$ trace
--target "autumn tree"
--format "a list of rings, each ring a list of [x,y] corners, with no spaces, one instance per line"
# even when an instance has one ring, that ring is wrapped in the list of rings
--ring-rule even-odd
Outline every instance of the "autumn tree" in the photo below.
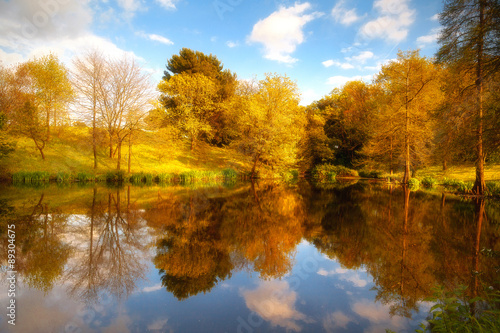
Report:
[[[436,108],[442,98],[442,94],[440,89],[439,70],[430,60],[420,56],[418,51],[400,52],[397,59],[384,66],[378,75],[376,81],[387,95],[387,104],[383,106],[389,108],[389,112],[381,112],[382,119],[380,123],[388,123],[394,126],[395,140],[402,140],[404,167],[403,183],[407,183],[411,177],[410,170],[411,164],[415,167],[418,163],[422,164],[426,162],[430,153],[429,145],[432,141],[432,120],[430,111]],[[386,127],[382,126],[375,130],[385,131]]]
[[[65,114],[67,104],[73,99],[73,91],[71,83],[68,77],[68,71],[55,55],[51,54],[29,61],[24,64],[30,77],[30,82],[35,98],[36,105],[40,110],[44,116],[47,139],[50,139],[51,132],[51,128],[62,125],[62,119]]]
[[[101,101],[104,97],[103,94],[106,90],[106,86],[110,75],[109,69],[107,65],[107,61],[102,54],[97,50],[93,50],[80,57],[75,58],[73,62],[72,83],[77,95],[77,100],[78,104],[84,111],[81,115],[84,119],[91,122],[92,130],[93,166],[96,170],[98,165],[97,158],[97,139],[98,127],[100,119],[100,111]]]
[[[165,109],[167,119],[178,127],[189,138],[191,151],[202,134],[209,139],[213,136],[213,128],[210,124],[209,120],[214,110],[214,98],[217,90],[215,82],[208,77],[199,73],[193,74],[181,74],[171,77],[168,81],[164,80],[159,84],[158,88],[163,95],[162,100],[169,99],[165,104],[169,106]]]
[[[108,134],[109,139],[110,157],[113,157],[115,152],[117,152],[117,170],[121,169],[121,156],[122,144],[133,131],[141,128],[143,120],[149,111],[153,96],[153,91],[150,84],[150,75],[144,72],[136,61],[125,56],[120,59],[108,59],[106,62],[106,70],[110,74],[105,76],[106,80],[100,87],[99,100],[99,110],[102,123]]]
[[[298,145],[301,138],[305,122],[305,112],[299,105],[299,95],[297,85],[288,77],[275,74],[267,74],[265,79],[258,82],[258,92],[240,96],[243,101],[240,105],[238,120],[240,136],[237,144],[241,151],[252,158],[252,177],[255,177],[258,164],[262,162],[272,167],[280,168],[290,166],[297,162]]]
[[[500,68],[500,3],[495,0],[446,0],[439,20],[444,27],[439,39],[440,48],[437,54],[438,62],[458,65],[475,74],[474,86],[476,91],[475,116],[474,126],[477,134],[477,141],[476,178],[473,189],[476,194],[482,195],[485,190],[483,137],[484,133],[484,100],[485,96],[484,83],[485,79]]]
[[[229,70],[223,68],[223,64],[213,54],[207,55],[199,51],[194,51],[187,48],[180,49],[179,55],[173,55],[168,61],[166,66],[167,70],[164,72],[163,81],[168,81],[176,76],[181,74],[190,76],[197,74],[203,75],[211,80],[215,86],[215,92],[213,93],[211,107],[207,121],[212,128],[210,136],[204,137],[205,140],[213,144],[222,145],[230,143],[236,135],[234,131],[234,118],[232,114],[231,102],[235,94],[237,84],[236,75]],[[167,94],[162,97],[162,102],[167,109],[171,107],[173,102]]]

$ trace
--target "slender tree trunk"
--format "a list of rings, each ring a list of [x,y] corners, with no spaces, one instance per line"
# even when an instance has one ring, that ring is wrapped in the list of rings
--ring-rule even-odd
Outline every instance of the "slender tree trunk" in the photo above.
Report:
[[[98,166],[97,161],[97,157],[96,130],[96,101],[94,98],[93,105],[93,109],[92,128],[92,143],[93,147],[94,165],[94,169],[97,169]],[[94,96],[95,94],[95,86],[94,88]]]
[[[118,153],[117,160],[117,170],[119,171],[121,167],[121,152],[122,140],[120,139],[118,139],[117,149]]]
[[[131,151],[132,143],[132,136],[130,132],[129,136],[128,145],[128,173],[132,172],[131,171],[131,159],[132,149]]]
[[[258,161],[260,157],[260,153],[256,155],[254,159],[254,162],[251,173],[251,178],[253,179],[257,177],[255,177],[256,175],[256,168]]]
[[[194,136],[191,136],[191,143],[190,147],[191,153],[194,149]]]
[[[393,173],[393,138],[391,134],[390,141],[390,174],[392,177]]]
[[[112,158],[113,158],[113,141],[112,134],[109,134],[109,157]]]
[[[447,162],[444,158],[443,160],[443,171],[446,171],[447,169]]]
[[[479,0],[480,9],[479,10],[479,30],[480,28],[477,55],[476,82],[477,98],[478,136],[476,170],[476,177],[473,192],[478,195],[483,195],[485,191],[484,164],[483,141],[483,67],[483,54],[484,40],[483,40],[485,24],[484,19],[484,15],[485,5],[483,0]]]
[[[404,174],[403,183],[406,184],[408,183],[411,177],[410,172],[410,156],[409,133],[409,124],[410,126],[409,110],[408,91],[409,79],[407,75],[406,81],[406,85],[405,108],[405,115],[406,119],[405,130],[405,170]]]

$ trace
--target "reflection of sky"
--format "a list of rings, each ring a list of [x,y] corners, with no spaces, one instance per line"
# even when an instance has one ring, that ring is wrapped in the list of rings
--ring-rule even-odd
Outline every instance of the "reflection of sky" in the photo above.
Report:
[[[7,324],[4,314],[0,320],[0,332],[61,332],[67,327],[71,333],[77,329],[86,332],[235,332],[242,322],[248,323],[252,313],[261,319],[258,326],[247,326],[256,331],[299,332],[385,332],[386,328],[398,332],[413,331],[417,324],[397,316],[389,317],[389,304],[374,303],[376,292],[370,289],[374,286],[371,276],[364,269],[350,270],[341,267],[335,260],[327,260],[310,244],[303,242],[298,246],[295,265],[290,273],[281,280],[261,281],[258,273],[233,272],[232,277],[222,282],[208,293],[195,296],[180,302],[161,285],[160,276],[151,261],[152,257],[143,258],[145,278],[136,282],[136,289],[128,298],[120,301],[108,298],[105,302],[88,305],[67,295],[68,284],[71,280],[57,286],[46,295],[36,290],[19,287],[16,328]],[[417,322],[423,320],[430,305],[423,303],[423,310],[416,318]],[[5,297],[0,297],[0,306],[5,307],[9,299]]]
[[[269,322],[274,326],[280,326],[293,331],[301,331],[301,327],[298,321],[311,322],[307,316],[295,309],[295,304],[297,300],[297,292],[290,290],[290,285],[285,281],[265,281],[260,283],[257,289],[253,290],[242,290],[242,295],[249,310],[257,313],[260,317]]]

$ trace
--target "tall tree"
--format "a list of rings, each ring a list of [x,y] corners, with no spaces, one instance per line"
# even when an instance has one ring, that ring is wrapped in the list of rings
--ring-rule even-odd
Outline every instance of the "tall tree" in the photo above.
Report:
[[[186,134],[190,141],[191,150],[193,150],[196,143],[202,134],[209,139],[213,136],[213,128],[210,124],[210,119],[214,111],[215,96],[217,91],[215,82],[208,77],[200,73],[190,74],[182,74],[176,75],[169,80],[164,80],[159,84],[158,88],[163,94],[164,105],[167,105],[166,112],[166,116],[169,121],[174,124]]]
[[[31,83],[33,91],[36,97],[36,104],[45,115],[45,122],[47,139],[50,139],[51,131],[51,127],[55,127],[61,124],[61,119],[66,110],[66,105],[70,102],[73,97],[73,91],[71,83],[68,77],[68,72],[64,65],[58,60],[57,56],[50,54],[28,62],[25,65],[31,78]]]
[[[97,137],[99,117],[100,113],[99,106],[100,101],[104,97],[102,94],[105,90],[105,86],[109,79],[110,74],[106,59],[98,50],[91,50],[81,57],[76,58],[73,62],[72,83],[77,95],[77,99],[80,106],[85,110],[83,118],[90,121],[92,126],[92,142],[94,165],[95,170],[98,166],[97,155]]]
[[[242,100],[238,122],[241,135],[238,142],[239,147],[245,154],[250,155],[253,161],[252,176],[255,177],[258,163],[263,162],[272,167],[284,167],[294,165],[297,161],[297,156],[299,144],[305,123],[305,112],[299,105],[299,95],[297,85],[289,78],[285,76],[267,74],[265,79],[260,81],[257,92],[241,96]]]
[[[194,51],[187,48],[180,49],[179,55],[174,55],[167,62],[167,70],[164,72],[163,81],[168,81],[172,78],[180,74],[187,75],[201,74],[212,80],[215,84],[216,88],[216,92],[213,97],[212,109],[208,121],[212,129],[212,135],[208,138],[204,138],[211,143],[219,145],[225,145],[231,142],[237,134],[234,131],[234,124],[232,114],[231,101],[234,97],[237,85],[236,75],[229,70],[223,69],[223,65],[217,57],[211,54],[207,55],[199,51]],[[170,103],[168,96],[163,96],[162,101],[167,109]]]
[[[117,161],[117,170],[121,169],[121,150],[124,140],[135,130],[142,127],[144,118],[150,110],[153,97],[153,91],[150,84],[150,75],[144,72],[140,66],[135,61],[124,56],[120,59],[112,60],[108,60],[106,64],[107,70],[110,74],[106,82],[102,85],[100,95],[99,104],[100,116],[108,134],[110,145],[110,156],[113,157],[113,144],[116,143]]]
[[[376,80],[388,95],[388,105],[397,115],[398,128],[397,133],[400,138],[404,137],[404,161],[405,169],[403,183],[407,183],[411,177],[410,169],[413,155],[413,164],[425,161],[429,152],[429,138],[432,132],[430,111],[436,108],[440,102],[442,95],[439,84],[439,72],[435,65],[429,60],[420,56],[418,51],[401,52],[400,50],[397,60],[391,62],[383,67]]]
[[[440,21],[444,28],[439,39],[440,48],[437,54],[438,62],[457,64],[475,72],[476,106],[476,119],[475,123],[477,134],[477,143],[476,178],[473,189],[476,194],[482,195],[485,191],[484,162],[485,158],[483,149],[484,85],[484,79],[500,68],[500,3],[496,0],[446,0],[440,17]]]

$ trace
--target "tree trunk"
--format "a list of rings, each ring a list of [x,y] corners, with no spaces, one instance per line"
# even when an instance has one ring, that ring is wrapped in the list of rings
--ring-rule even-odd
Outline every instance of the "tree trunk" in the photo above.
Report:
[[[118,153],[117,160],[117,170],[120,171],[121,165],[121,150],[122,140],[120,139],[118,140],[117,149]]]
[[[113,142],[111,133],[109,136],[109,157],[112,158],[113,156],[113,146],[112,144]]]
[[[447,162],[444,158],[443,160],[443,171],[446,171],[447,169]]]
[[[92,126],[93,126],[92,133],[92,143],[93,147],[94,165],[94,169],[97,169],[97,157],[96,130],[96,104],[94,99],[93,113]]]
[[[473,192],[478,195],[483,195],[485,191],[484,165],[483,142],[483,67],[483,48],[484,40],[483,40],[485,24],[484,19],[484,15],[485,5],[483,0],[479,0],[480,9],[479,10],[479,37],[477,53],[476,83],[477,97],[478,136],[476,170],[476,177],[473,189]]]
[[[405,115],[406,119],[405,130],[405,170],[404,174],[403,183],[406,184],[408,183],[411,177],[410,172],[410,155],[409,132],[409,127],[410,123],[409,112],[408,89],[409,82],[409,78],[407,76],[406,81],[406,86],[405,109]]]
[[[194,136],[192,136],[191,139],[191,143],[190,147],[191,153],[193,151],[194,147]]]
[[[254,162],[251,173],[251,178],[253,179],[257,177],[255,177],[256,175],[256,168],[260,155],[261,154],[257,154],[254,159]]]
[[[131,139],[132,135],[130,133],[128,143],[128,173],[132,172],[131,171],[131,153],[132,155],[131,146],[132,146]]]

